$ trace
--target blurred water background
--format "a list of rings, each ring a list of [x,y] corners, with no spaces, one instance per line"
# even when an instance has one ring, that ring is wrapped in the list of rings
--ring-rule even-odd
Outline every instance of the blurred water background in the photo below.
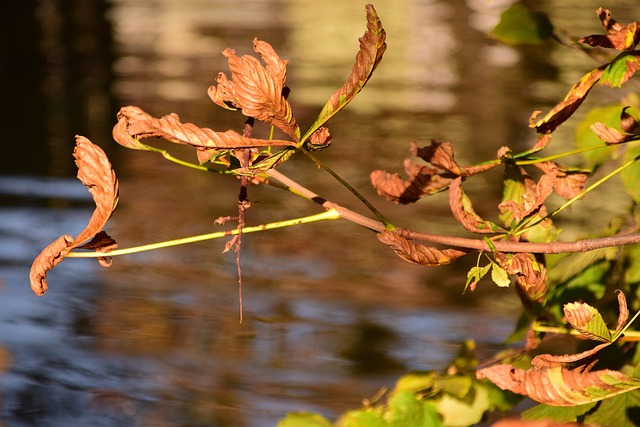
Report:
[[[176,111],[182,120],[219,130],[242,129],[243,117],[216,107],[205,94],[219,71],[229,71],[221,51],[228,46],[248,55],[254,36],[269,42],[289,64],[287,81],[295,114],[303,128],[311,123],[324,101],[349,75],[365,25],[364,2],[284,0],[28,0],[1,2],[0,77],[2,136],[0,162],[0,414],[6,426],[272,426],[289,411],[316,411],[330,418],[360,403],[410,369],[443,369],[464,339],[476,339],[480,356],[491,354],[509,334],[519,313],[514,293],[484,282],[476,292],[463,294],[466,271],[475,258],[435,270],[402,262],[370,232],[341,220],[244,236],[242,254],[244,322],[240,324],[235,254],[222,254],[223,240],[117,258],[108,270],[89,260],[68,259],[49,274],[50,291],[40,299],[29,290],[28,271],[34,256],[58,235],[79,233],[94,210],[90,195],[76,178],[72,155],[75,134],[85,135],[106,151],[120,179],[121,201],[106,230],[124,247],[215,231],[214,218],[235,214],[238,186],[235,179],[183,169],[152,153],[128,151],[110,139],[118,107],[135,104],[156,117]],[[526,122],[534,109],[548,110],[594,62],[582,54],[550,45],[509,48],[485,37],[512,0],[384,0],[374,3],[388,35],[388,51],[370,83],[349,107],[329,123],[334,145],[318,155],[398,225],[434,232],[464,234],[451,218],[446,194],[438,194],[413,206],[399,207],[378,198],[369,183],[369,172],[378,169],[401,172],[411,139],[426,146],[432,138],[451,141],[461,164],[491,159],[500,145],[522,150],[536,139]],[[635,1],[530,1],[559,27],[576,36],[603,32],[594,9],[607,6],[622,21],[640,19]],[[246,214],[250,225],[316,213],[319,207],[273,188],[251,187],[248,195],[255,204]],[[305,158],[294,158],[280,169],[322,196],[366,213],[354,198]],[[498,172],[470,180],[466,187],[481,215],[493,216],[500,193]],[[195,159],[189,151],[177,151],[181,157]]]

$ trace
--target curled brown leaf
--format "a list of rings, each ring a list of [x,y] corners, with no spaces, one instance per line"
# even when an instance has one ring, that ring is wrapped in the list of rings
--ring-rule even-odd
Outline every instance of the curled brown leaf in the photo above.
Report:
[[[511,199],[503,201],[499,206],[500,211],[504,214],[508,213],[512,215],[515,220],[518,221],[532,214],[545,212],[544,206],[544,202],[553,191],[557,181],[558,169],[556,165],[549,161],[544,174],[537,183],[531,178],[523,168],[519,166],[510,170],[511,174],[524,184],[524,193],[517,200]]]
[[[514,254],[496,253],[495,256],[500,266],[511,276],[515,276],[517,285],[522,291],[528,295],[531,300],[541,302],[544,298],[547,288],[547,274],[546,267],[537,261],[535,257],[532,253],[518,253]]]
[[[264,67],[257,58],[247,55],[237,56],[235,50],[227,48],[222,53],[227,58],[231,74],[230,81],[223,72],[219,74],[217,80],[218,85],[210,87],[208,91],[210,98],[217,104],[228,109],[229,105],[241,109],[243,114],[277,127],[283,131],[295,141],[300,141],[300,129],[293,115],[291,107],[285,97],[284,86],[286,79],[286,68],[288,61],[281,59],[270,44],[257,39],[252,40],[255,52],[261,55],[265,65]]]
[[[570,199],[575,197],[582,193],[587,180],[591,171],[570,169],[559,165],[553,162],[536,163],[535,166],[546,174],[554,167],[556,170],[556,178],[553,185],[554,191],[560,196],[567,199]]]
[[[43,249],[39,255],[35,259],[30,270],[30,283],[32,291],[37,295],[41,296],[45,294],[48,288],[46,280],[47,272],[57,265],[69,251],[69,248],[73,242],[73,238],[67,234],[59,237],[53,242]]]
[[[439,249],[418,244],[415,244],[395,232],[385,231],[376,235],[380,242],[388,246],[401,258],[408,262],[426,266],[440,266],[448,264],[468,253],[468,251],[453,249]]]
[[[487,378],[503,390],[509,390],[515,393],[527,396],[535,401],[554,406],[572,406],[595,402],[636,389],[640,388],[640,379],[628,377],[618,371],[609,370],[589,371],[571,370],[560,366],[542,369],[534,368],[527,370],[520,369],[508,364],[492,365],[476,372],[479,379]]]
[[[594,47],[599,46],[599,47],[612,48],[621,51],[630,50],[634,49],[640,40],[640,22],[633,22],[625,26],[623,26],[613,19],[609,10],[600,8],[596,12],[602,23],[603,27],[607,30],[608,35],[592,35],[581,38],[578,42],[587,44]]]
[[[380,170],[373,171],[370,175],[370,180],[380,196],[385,197],[386,199],[395,203],[404,204],[414,203],[424,196],[439,192],[447,188],[452,180],[455,176],[451,174],[442,174],[436,169],[429,166],[421,166],[408,159],[403,162],[408,179],[404,181],[399,174],[393,174]]]
[[[463,227],[468,230],[477,233],[493,233],[505,231],[494,223],[483,219],[475,212],[469,198],[467,197],[462,188],[462,177],[458,177],[451,182],[449,188],[449,199],[450,207],[454,216]]]
[[[159,118],[155,118],[134,105],[121,108],[118,114],[118,123],[114,129],[114,137],[118,143],[130,148],[132,144],[130,137],[137,139],[153,137],[161,137],[175,143],[186,144],[201,149],[216,149],[220,150],[274,146],[294,146],[294,142],[281,140],[265,140],[245,137],[232,130],[221,132],[214,131],[208,128],[201,128],[191,123],[181,123],[177,114],[173,113]]]
[[[30,281],[32,290],[39,296],[44,295],[48,287],[46,281],[46,273],[55,266],[74,248],[83,248],[97,250],[104,252],[111,250],[117,246],[116,242],[107,235],[102,229],[111,216],[118,203],[118,180],[104,151],[83,136],[76,136],[76,146],[74,150],[74,155],[78,169],[78,178],[88,189],[94,200],[96,207],[87,225],[75,239],[67,235],[61,236],[43,250],[35,259],[30,272]],[[109,266],[109,261],[104,257],[98,261],[104,266]],[[84,244],[88,239],[88,243]]]
[[[421,158],[432,165],[443,170],[448,171],[456,175],[465,177],[486,171],[498,165],[498,163],[488,163],[483,165],[462,167],[455,161],[453,147],[450,142],[440,142],[432,140],[430,146],[418,148],[416,141],[411,142],[410,151],[416,156]]]

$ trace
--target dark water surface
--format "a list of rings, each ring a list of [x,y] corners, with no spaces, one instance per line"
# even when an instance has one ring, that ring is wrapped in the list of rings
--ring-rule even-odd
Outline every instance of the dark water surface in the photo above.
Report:
[[[49,274],[50,291],[42,299],[33,295],[28,284],[29,265],[40,250],[59,235],[79,233],[93,212],[92,200],[76,176],[72,156],[75,134],[83,134],[106,150],[120,178],[121,202],[106,230],[124,247],[221,230],[213,219],[234,214],[238,188],[235,179],[182,169],[154,154],[128,151],[110,140],[118,106],[133,104],[156,116],[177,112],[183,120],[220,130],[241,129],[243,118],[214,106],[205,93],[219,71],[228,70],[220,51],[229,46],[246,55],[254,36],[269,41],[290,64],[287,83],[292,89],[290,101],[303,128],[309,124],[330,93],[342,84],[351,69],[365,23],[362,2],[275,0],[154,0],[45,0],[2,2],[1,76],[3,135],[0,154],[0,414],[7,426],[273,426],[287,411],[310,410],[332,417],[366,399],[410,369],[443,369],[465,338],[477,340],[480,356],[491,354],[510,333],[519,306],[511,290],[496,290],[490,285],[462,296],[466,271],[476,258],[446,268],[426,269],[404,263],[365,230],[340,220],[244,236],[242,255],[244,322],[240,324],[235,254],[221,254],[224,240],[115,258],[112,268],[103,269],[91,260],[67,259]],[[559,54],[553,45],[515,49],[494,44],[483,36],[510,1],[383,1],[375,4],[388,34],[388,52],[369,85],[345,111],[329,123],[335,144],[319,155],[397,224],[430,232],[460,233],[449,212],[445,193],[409,207],[398,207],[377,198],[367,178],[375,168],[400,172],[412,138],[425,145],[433,138],[452,141],[462,164],[490,159],[501,145],[522,148],[536,139],[526,125],[532,110],[549,108],[593,62],[578,54]],[[602,31],[593,11],[599,6],[612,7],[614,16],[640,18],[633,1],[539,1],[558,25],[578,36]],[[318,207],[273,188],[251,187],[249,197],[255,204],[246,214],[250,225],[316,213]],[[323,196],[364,212],[356,200],[307,160],[298,157],[280,169]],[[492,212],[501,191],[492,187],[500,175],[489,175],[467,183],[479,213]]]

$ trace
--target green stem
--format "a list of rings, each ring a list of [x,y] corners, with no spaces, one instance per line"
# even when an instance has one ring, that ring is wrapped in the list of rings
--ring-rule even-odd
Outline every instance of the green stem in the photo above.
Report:
[[[542,332],[563,335],[570,335],[579,337],[583,337],[585,336],[575,329],[568,329],[565,327],[544,325],[534,322],[531,329],[537,332]],[[626,331],[622,337],[618,336],[620,341],[640,341],[640,331]],[[612,337],[616,336],[616,331],[610,331]]]
[[[567,157],[573,155],[578,154],[596,149],[610,147],[610,145],[603,144],[601,145],[597,145],[585,147],[556,154],[545,157],[539,158],[532,158],[524,160],[516,160],[516,165],[529,165],[533,164],[542,163],[555,160],[559,158]],[[517,155],[513,157],[517,159]]]
[[[235,229],[194,236],[123,249],[119,249],[108,252],[70,252],[65,257],[78,258],[90,258],[118,256],[164,248],[193,243],[236,235],[240,233],[244,234],[275,229],[302,224],[306,224],[326,220],[334,220],[340,218],[340,213],[335,209],[330,209],[318,214],[255,226],[243,227],[242,230]]]
[[[393,231],[396,227],[380,212],[359,192],[329,167],[314,156],[307,150],[301,146],[299,148],[306,156],[336,179],[341,184],[346,188],[360,200],[378,219],[384,225],[386,230]]]

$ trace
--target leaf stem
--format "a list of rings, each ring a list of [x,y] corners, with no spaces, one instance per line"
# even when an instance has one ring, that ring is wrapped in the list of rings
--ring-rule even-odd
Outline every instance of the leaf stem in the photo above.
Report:
[[[543,325],[538,323],[534,322],[532,329],[537,332],[541,332],[557,334],[562,335],[570,335],[578,337],[585,337],[578,330],[572,329],[567,329],[566,327],[558,326]],[[622,341],[640,341],[640,331],[628,331],[622,336],[618,335],[617,340]],[[616,336],[616,331],[610,331],[612,336]]]
[[[343,179],[334,171],[331,168],[314,156],[307,150],[301,146],[299,148],[306,156],[336,179],[341,184],[346,188],[360,200],[380,221],[384,225],[386,230],[393,231],[396,227],[380,212],[359,192],[356,189]]]
[[[560,153],[552,155],[546,157],[536,158],[531,158],[524,160],[516,160],[514,164],[521,165],[529,165],[551,161],[560,158],[567,157],[573,155],[578,154],[596,149],[610,147],[610,145],[604,144],[600,145],[597,145],[586,147],[581,148]],[[517,155],[513,157],[517,159]]]
[[[65,257],[78,258],[91,258],[119,256],[187,244],[193,243],[236,235],[240,233],[244,234],[275,229],[302,224],[306,224],[321,221],[339,219],[341,216],[337,209],[330,209],[321,213],[303,217],[254,226],[245,227],[240,230],[235,229],[193,236],[139,246],[115,250],[108,252],[70,252]]]

